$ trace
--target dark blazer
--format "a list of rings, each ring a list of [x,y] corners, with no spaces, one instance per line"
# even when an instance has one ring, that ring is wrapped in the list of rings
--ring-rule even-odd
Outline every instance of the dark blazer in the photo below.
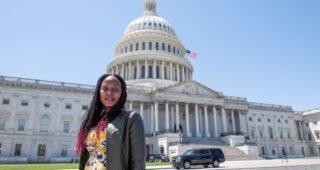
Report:
[[[143,122],[141,117],[138,113],[124,110],[109,123],[106,129],[107,136],[106,143],[107,166],[107,170],[145,170],[145,139]],[[82,163],[78,166],[80,170],[84,169],[86,163],[89,155],[85,148],[83,153],[82,153],[80,158]]]

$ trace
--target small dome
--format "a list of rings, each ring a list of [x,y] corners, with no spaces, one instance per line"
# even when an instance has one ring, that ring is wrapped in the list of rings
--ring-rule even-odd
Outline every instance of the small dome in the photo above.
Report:
[[[173,28],[169,22],[162,18],[158,16],[154,15],[144,15],[140,17],[131,22],[127,27],[125,31],[125,34],[129,34],[133,32],[145,30],[152,30],[163,31],[168,33],[174,36],[176,36],[175,30]]]

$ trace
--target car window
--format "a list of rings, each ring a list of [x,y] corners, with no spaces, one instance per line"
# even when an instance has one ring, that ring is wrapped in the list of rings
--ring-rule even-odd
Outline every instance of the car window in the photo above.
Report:
[[[200,150],[200,153],[203,154],[210,154],[209,150]]]
[[[201,154],[200,151],[201,150],[196,150],[195,149],[194,154],[197,155]]]
[[[191,155],[192,154],[192,150],[189,150],[187,151],[182,155]]]

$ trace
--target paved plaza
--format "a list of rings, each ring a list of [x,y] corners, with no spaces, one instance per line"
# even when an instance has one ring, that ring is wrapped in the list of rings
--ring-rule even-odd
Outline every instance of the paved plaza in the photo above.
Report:
[[[219,168],[204,168],[201,166],[194,166],[190,169],[247,169],[254,170],[252,169],[267,170],[320,170],[320,157],[315,157],[313,158],[292,159],[288,159],[288,163],[284,161],[283,163],[281,159],[263,160],[257,160],[235,161],[227,161],[221,164]],[[166,170],[171,169],[175,169],[170,166],[161,166],[157,167],[147,167],[147,169],[157,169],[159,170],[164,169]]]

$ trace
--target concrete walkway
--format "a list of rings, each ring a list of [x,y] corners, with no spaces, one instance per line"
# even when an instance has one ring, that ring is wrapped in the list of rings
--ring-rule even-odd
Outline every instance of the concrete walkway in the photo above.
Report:
[[[288,158],[288,162],[283,161],[283,163],[281,159],[263,160],[256,160],[234,161],[227,161],[221,164],[220,163],[220,168],[204,168],[207,169],[247,169],[272,170],[320,170],[320,157],[315,157],[313,158],[289,159]],[[147,167],[147,169],[154,169],[162,170],[174,169],[170,166],[154,166],[152,167]],[[201,166],[194,166],[190,169],[205,169]]]

